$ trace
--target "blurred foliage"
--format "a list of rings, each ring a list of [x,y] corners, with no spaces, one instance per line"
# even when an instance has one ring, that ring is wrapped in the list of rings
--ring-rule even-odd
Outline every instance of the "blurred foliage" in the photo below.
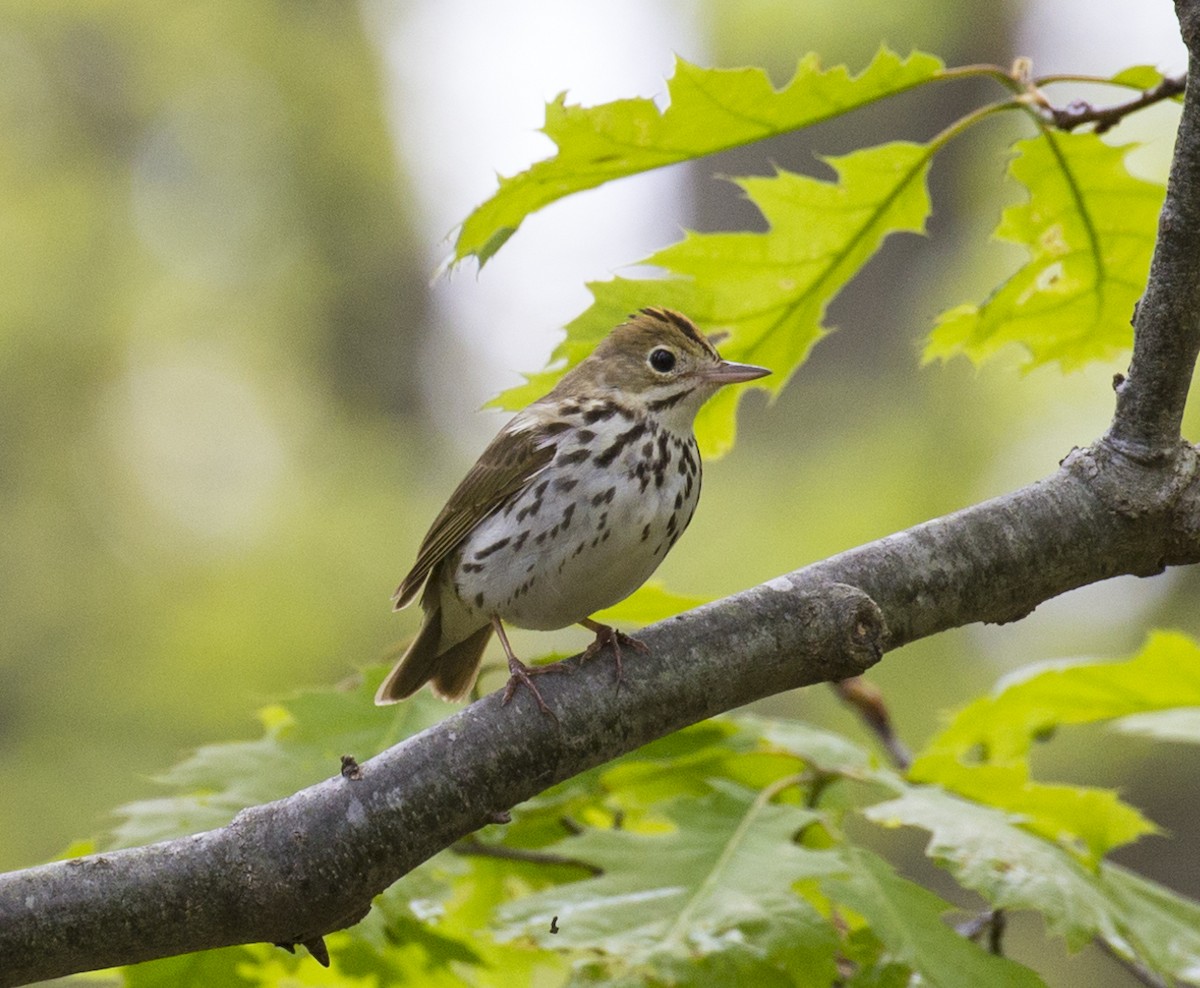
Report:
[[[344,749],[364,756],[446,710],[425,697],[389,714],[370,706],[366,686],[301,694],[264,708],[261,737],[232,745],[208,743],[247,732],[246,711],[298,684],[329,682],[382,657],[416,618],[390,615],[386,597],[426,524],[465,467],[431,431],[416,397],[428,291],[409,217],[424,191],[408,186],[389,133],[378,61],[387,38],[365,38],[359,10],[343,2],[165,5],[138,0],[5,0],[0,18],[0,534],[0,744],[0,867],[46,859],[118,802],[117,840],[125,844],[219,823],[240,806],[333,773]],[[1019,376],[1011,349],[977,371],[965,362],[914,369],[938,311],[986,294],[1024,261],[1018,248],[977,249],[1005,205],[1001,171],[1014,131],[995,124],[937,156],[927,238],[887,238],[852,282],[817,306],[842,332],[822,337],[795,382],[772,403],[744,401],[739,447],[706,469],[704,509],[660,573],[665,587],[621,606],[631,623],[715,597],[1044,475],[1069,448],[1101,433],[1111,410],[1111,362],[1069,377],[1045,368]],[[834,942],[862,985],[903,985],[914,968],[936,984],[949,950],[983,966],[976,949],[947,943],[943,903],[978,907],[950,882],[926,892],[909,879],[921,866],[885,840],[851,838],[857,822],[879,837],[898,823],[930,830],[929,852],[959,883],[1002,905],[1039,907],[1049,929],[1076,945],[1096,935],[1176,974],[1195,953],[1195,904],[1111,862],[1092,872],[1081,863],[1077,830],[1061,846],[1000,810],[939,789],[919,790],[881,768],[859,742],[793,720],[846,730],[850,720],[827,692],[807,690],[762,704],[777,720],[704,724],[521,806],[513,826],[478,839],[535,849],[565,842],[564,815],[609,839],[616,818],[633,839],[678,841],[698,800],[710,825],[805,818],[806,783],[769,793],[779,779],[816,768],[831,778],[798,847],[842,856],[836,914],[828,882],[781,889],[811,950]],[[131,968],[132,984],[564,983],[577,956],[485,934],[499,906],[586,877],[574,871],[447,853],[397,884],[354,932],[330,937],[335,973],[264,946]],[[1020,625],[956,631],[906,648],[872,671],[906,737],[931,735],[939,710],[977,694],[1002,669],[1049,656],[1130,651],[1150,624],[1177,624],[1200,636],[1196,574],[1176,571],[1152,581],[1120,580],[1048,603]],[[696,8],[719,64],[759,63],[783,86],[804,49],[861,67],[885,38],[899,51],[925,46],[956,62],[1009,61],[1017,5],[944,3],[841,5],[753,1]],[[1037,745],[1024,763],[1033,778],[1073,779],[1067,790],[1115,787],[1173,834],[1116,850],[1120,862],[1192,892],[1197,774],[1144,736],[1195,739],[1187,710],[1154,710],[1116,721],[1125,743]],[[751,175],[771,163],[834,191],[829,171],[811,156],[934,134],[974,107],[968,87],[924,89],[794,136],[704,161],[712,173]],[[723,181],[694,188],[697,225],[747,236],[764,218]],[[1072,983],[1102,983],[1083,959],[1061,960],[1036,930],[1028,954]],[[743,921],[724,902],[704,902],[715,947]],[[751,921],[757,969],[796,962]],[[522,654],[571,647],[574,633],[513,636]],[[718,978],[729,973],[717,949],[695,971]],[[645,284],[617,305],[663,304]],[[909,911],[915,922],[888,934],[888,907]],[[603,978],[622,958],[602,956],[589,972]],[[1200,407],[1193,401],[1184,427],[1200,434]],[[1048,889],[1057,880],[1065,891],[1054,913]],[[472,71],[446,51],[446,72]],[[175,770],[145,779],[195,746]]]
[[[292,678],[324,680],[377,657],[389,642],[385,579],[407,534],[395,521],[395,495],[409,480],[392,448],[398,421],[418,422],[411,358],[420,341],[426,279],[409,246],[402,180],[383,113],[375,56],[354,7],[339,2],[175,5],[146,2],[7,0],[0,16],[0,413],[0,672],[0,784],[22,794],[11,816],[0,810],[4,864],[45,855],[183,744],[241,729],[248,702]],[[30,826],[34,806],[48,814],[44,826]]]

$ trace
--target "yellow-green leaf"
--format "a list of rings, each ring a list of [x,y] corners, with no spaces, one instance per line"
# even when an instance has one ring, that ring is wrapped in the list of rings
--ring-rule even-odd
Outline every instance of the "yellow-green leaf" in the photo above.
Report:
[[[594,619],[607,624],[627,624],[646,625],[668,618],[706,603],[710,598],[679,594],[669,591],[660,581],[650,580],[639,588],[634,594],[615,605],[593,615]]]
[[[853,868],[847,876],[830,878],[824,882],[825,889],[840,906],[848,906],[868,919],[874,935],[886,944],[889,956],[900,961],[920,975],[920,983],[942,988],[959,988],[966,985],[1011,988],[1044,988],[1044,982],[1036,973],[1009,959],[992,954],[957,933],[942,917],[952,909],[951,905],[932,892],[898,875],[889,863],[863,848],[849,848],[844,855]]]
[[[777,90],[760,68],[705,69],[678,58],[668,89],[669,105],[661,111],[652,99],[625,99],[589,108],[565,103],[565,93],[547,106],[543,131],[559,147],[556,154],[515,176],[501,179],[498,191],[464,220],[455,248],[456,261],[473,255],[483,265],[531,213],[562,197],[616,179],[706,155],[812,125],[938,78],[944,65],[937,57],[917,52],[904,59],[883,47],[867,68],[855,76],[843,65],[823,70],[815,53],[802,57],[791,82]]]
[[[1109,850],[1156,829],[1153,824],[1109,790],[1045,785],[1031,781],[1028,758],[1032,743],[1064,725],[1101,722],[1145,712],[1200,706],[1200,646],[1184,635],[1157,632],[1137,655],[1123,662],[1041,665],[1003,683],[997,692],[966,706],[915,760],[909,775],[914,781],[936,783],[982,803],[1020,814],[1027,828],[1083,853],[1093,863]]]
[[[1028,201],[1006,209],[994,236],[1027,249],[1028,260],[980,305],[960,305],[942,314],[926,346],[927,361],[962,354],[979,364],[1011,344],[1025,349],[1028,367],[1056,362],[1064,369],[1073,369],[1091,361],[1109,359],[1130,345],[1132,337],[1130,322],[1134,304],[1145,286],[1164,186],[1131,176],[1124,162],[1133,145],[1113,147],[1092,133],[1071,134],[1045,131],[1038,137],[1020,141],[1008,174],[1028,191]]]
[[[832,926],[792,890],[793,882],[844,872],[845,866],[835,853],[798,846],[792,839],[797,830],[818,819],[814,811],[779,804],[735,784],[714,780],[709,795],[674,802],[680,829],[651,836],[618,829],[588,829],[559,843],[556,850],[602,869],[596,877],[551,888],[501,907],[497,916],[503,937],[525,937],[542,946],[575,951],[605,966],[605,983],[624,977],[641,984],[656,979],[672,984],[719,983],[687,972],[707,963],[736,976],[729,983],[778,983],[786,973],[795,984],[828,985],[833,977],[836,940]],[[557,917],[556,933],[550,934],[552,917]]]
[[[770,225],[765,233],[688,233],[685,239],[649,257],[644,263],[666,270],[669,278],[638,280],[620,278],[590,285],[595,301],[590,308],[567,327],[567,337],[552,355],[552,368],[498,398],[504,407],[520,407],[544,393],[566,369],[582,359],[613,326],[644,305],[662,305],[683,310],[707,332],[728,331],[732,335],[719,346],[724,357],[768,366],[774,374],[752,385],[777,394],[828,328],[823,322],[827,306],[892,232],[923,232],[930,205],[925,179],[935,146],[896,141],[825,161],[838,175],[833,183],[789,172],[736,180]],[[705,455],[720,455],[733,445],[736,405],[747,386],[726,387],[701,412],[695,429]]]

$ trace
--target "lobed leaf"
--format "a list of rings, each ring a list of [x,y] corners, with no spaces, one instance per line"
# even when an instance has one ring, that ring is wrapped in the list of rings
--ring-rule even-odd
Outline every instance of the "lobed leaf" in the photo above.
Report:
[[[500,909],[498,919],[501,936],[527,938],[540,945],[603,952],[610,978],[668,970],[678,979],[694,961],[720,954],[745,977],[783,972],[804,978],[799,983],[828,984],[834,976],[835,931],[811,906],[792,892],[791,883],[844,870],[834,854],[802,848],[791,841],[796,832],[818,817],[809,810],[775,804],[738,785],[717,782],[709,795],[687,800],[676,831],[655,836],[619,830],[590,830],[561,842],[562,851],[604,869],[601,875],[523,898]],[[551,920],[557,915],[558,934],[550,935]]]
[[[662,110],[650,99],[625,99],[590,108],[566,104],[564,93],[547,106],[543,132],[556,144],[558,153],[513,177],[500,177],[498,192],[472,212],[463,223],[455,247],[455,261],[474,255],[482,266],[516,230],[527,216],[557,199],[620,178],[717,152],[818,123],[938,78],[944,67],[938,58],[917,51],[902,59],[884,46],[865,69],[854,77],[844,65],[823,70],[815,53],[803,56],[790,83],[777,90],[760,68],[706,69],[677,58],[674,77],[668,82],[669,105]]]
[[[1039,665],[1002,684],[998,692],[978,700],[961,710],[915,760],[909,774],[914,781],[935,783],[989,805],[1020,813],[1027,828],[1069,845],[1079,841],[1088,860],[1095,862],[1109,850],[1156,830],[1155,826],[1109,791],[1079,787],[1040,785],[1029,780],[1028,753],[1034,741],[1044,737],[1059,726],[1099,722],[1144,712],[1200,706],[1200,647],[1184,635],[1160,632],[1153,635],[1138,654],[1124,662]]]
[[[1060,133],[1046,130],[1038,137],[1019,141],[1008,174],[1027,191],[1028,201],[1004,210],[995,238],[1024,247],[1029,259],[980,305],[961,305],[941,314],[924,350],[926,361],[962,354],[979,364],[1014,343],[1027,352],[1026,367],[1057,362],[1064,370],[1076,368],[1090,361],[1108,359],[1131,346],[1130,318],[1148,273],[1164,186],[1131,176],[1124,162],[1133,145],[1113,147],[1093,133]]]
[[[1105,861],[1094,870],[1083,866],[1069,852],[1022,829],[1019,816],[965,800],[931,786],[910,787],[902,796],[866,809],[866,817],[886,827],[915,826],[931,832],[926,853],[949,871],[961,884],[982,894],[994,908],[1034,910],[1041,914],[1050,933],[1062,936],[1073,950],[1099,937],[1123,957],[1143,965],[1160,976],[1200,984],[1200,904]]]
[[[667,278],[638,280],[621,278],[589,285],[595,299],[591,307],[567,327],[567,337],[552,354],[552,367],[499,397],[502,407],[519,408],[545,393],[565,370],[585,357],[613,327],[647,304],[682,309],[706,331],[730,331],[731,339],[720,346],[723,357],[768,366],[774,374],[752,385],[777,394],[828,329],[823,321],[829,303],[893,232],[922,233],[931,207],[925,181],[935,146],[895,142],[824,160],[838,175],[832,182],[783,171],[773,176],[736,179],[770,226],[765,233],[688,233],[683,240],[651,256],[644,263],[666,270]],[[701,410],[695,429],[706,456],[728,451],[734,438],[736,405],[746,386],[725,388]]]

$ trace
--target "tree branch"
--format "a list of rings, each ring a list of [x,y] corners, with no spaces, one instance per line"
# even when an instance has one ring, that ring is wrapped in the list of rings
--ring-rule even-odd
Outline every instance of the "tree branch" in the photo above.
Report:
[[[1074,101],[1064,108],[1047,105],[1046,114],[1056,127],[1068,132],[1086,124],[1095,124],[1094,133],[1103,134],[1115,126],[1128,115],[1159,102],[1172,98],[1184,92],[1187,76],[1181,76],[1165,77],[1157,86],[1143,92],[1135,99],[1109,107],[1097,108],[1084,101]]]
[[[361,780],[338,776],[280,801],[246,810],[225,828],[179,840],[57,863],[0,876],[0,986],[195,950],[248,942],[305,943],[359,920],[377,894],[423,861],[549,786],[699,720],[780,691],[855,676],[878,660],[882,651],[963,623],[1011,621],[1057,593],[1123,573],[1150,574],[1167,564],[1200,561],[1200,474],[1192,448],[1166,464],[1136,465],[1098,449],[1074,452],[1055,476],[1025,489],[880,540],[652,627],[642,633],[653,657],[629,665],[618,692],[608,662],[567,660],[574,674],[547,679],[541,690],[559,719],[542,716],[524,693],[506,707],[495,693],[360,766]]]
[[[1190,50],[1189,69],[1182,114],[1146,292],[1135,309],[1133,321],[1135,332],[1134,350],[1127,377],[1118,385],[1116,414],[1105,441],[1126,455],[1138,459],[1172,454],[1179,443],[1180,426],[1200,344],[1200,107],[1200,4],[1192,0],[1177,0],[1176,6],[1185,42]]]
[[[643,631],[652,657],[629,664],[619,692],[608,663],[567,660],[574,675],[548,678],[540,688],[558,719],[542,716],[524,692],[506,708],[494,693],[360,766],[360,779],[350,771],[279,801],[246,810],[223,829],[154,845],[60,862],[0,876],[0,988],[96,968],[245,942],[311,943],[362,918],[374,896],[429,857],[553,784],[690,724],[782,690],[855,676],[877,661],[883,651],[967,623],[1015,621],[1058,593],[1122,574],[1151,575],[1168,565],[1200,562],[1200,455],[1178,436],[1183,407],[1200,339],[1200,74],[1200,0],[1179,0],[1177,7],[1192,57],[1183,115],[1149,285],[1136,317],[1134,354],[1108,434],[1090,449],[1071,451],[1055,475],[1021,490],[844,553]]]

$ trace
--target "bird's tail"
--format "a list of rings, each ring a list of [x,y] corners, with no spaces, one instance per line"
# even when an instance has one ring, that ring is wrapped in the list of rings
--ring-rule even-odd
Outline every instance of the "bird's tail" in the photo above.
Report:
[[[461,700],[472,686],[485,649],[493,631],[489,623],[453,646],[441,651],[441,607],[427,611],[418,635],[380,686],[375,698],[376,704],[382,705],[396,702],[413,694],[427,682],[431,682],[435,694],[447,700]]]

